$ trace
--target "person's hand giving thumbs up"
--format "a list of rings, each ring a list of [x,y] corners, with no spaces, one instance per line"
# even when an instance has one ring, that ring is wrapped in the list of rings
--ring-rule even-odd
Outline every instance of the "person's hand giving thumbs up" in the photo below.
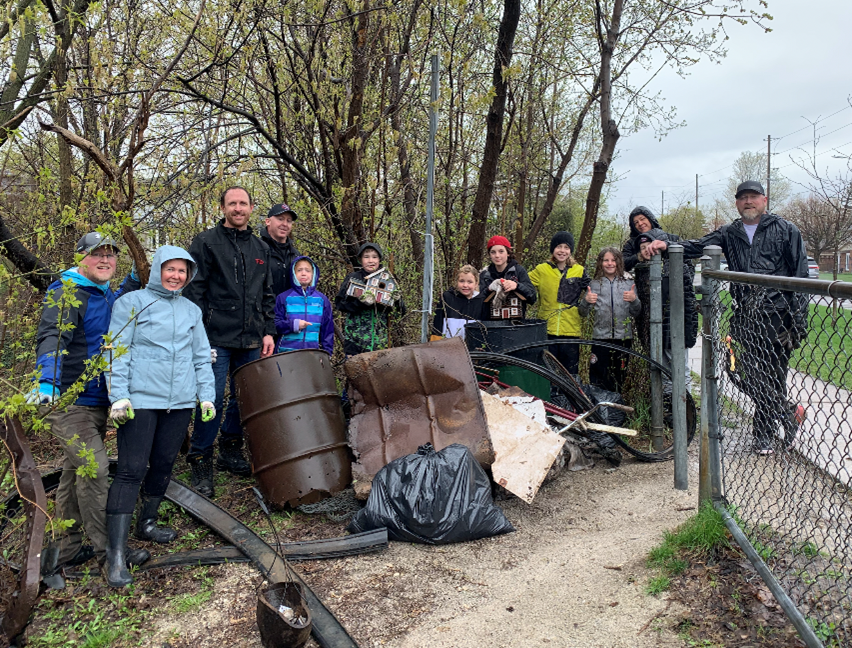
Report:
[[[636,297],[635,286],[635,282],[631,287],[631,289],[623,293],[623,297],[625,302],[631,302],[635,301]]]
[[[585,294],[585,299],[587,303],[592,304],[596,304],[598,298],[598,294],[594,293],[590,287],[588,287]]]

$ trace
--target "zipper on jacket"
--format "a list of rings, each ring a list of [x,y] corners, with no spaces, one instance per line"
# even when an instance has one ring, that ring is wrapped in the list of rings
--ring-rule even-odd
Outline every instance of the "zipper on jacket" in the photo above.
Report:
[[[614,300],[614,296],[613,283],[614,282],[610,281],[611,301],[611,332],[610,339],[615,339],[615,331]]]
[[[170,412],[172,403],[174,379],[175,357],[175,353],[172,353],[172,365],[169,397],[167,407],[167,412]],[[172,317],[173,327],[172,342],[174,343],[175,339],[176,329],[175,319],[176,319],[174,303],[176,299],[170,299],[172,310]]]

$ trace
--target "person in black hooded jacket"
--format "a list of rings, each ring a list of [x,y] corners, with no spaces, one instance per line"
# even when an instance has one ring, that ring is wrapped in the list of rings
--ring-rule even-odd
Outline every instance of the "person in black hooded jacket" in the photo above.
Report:
[[[638,206],[631,211],[629,216],[630,236],[624,244],[622,250],[624,261],[625,271],[632,271],[636,264],[643,260],[639,257],[639,245],[636,238],[641,234],[651,231],[652,229],[663,231],[657,219],[653,213],[648,207],[642,206]],[[668,241],[680,241],[679,236],[669,233],[665,233]]]
[[[685,355],[687,364],[685,373],[687,388],[691,383],[691,373],[688,366],[688,350],[696,344],[698,330],[698,315],[693,283],[694,269],[691,263],[683,262],[684,320]],[[650,349],[650,274],[648,265],[638,265],[634,272],[637,291],[642,302],[642,312],[637,321],[637,330],[646,348]],[[671,370],[671,331],[669,293],[669,261],[665,258],[662,271],[663,329],[663,364]],[[679,239],[674,235],[669,234],[658,228],[654,228],[636,237],[635,245],[638,251],[637,257],[639,263],[649,261],[652,255],[650,248],[654,241],[673,242]]]
[[[444,292],[436,309],[431,330],[430,342],[443,337],[458,337],[465,338],[465,324],[481,320],[483,308],[483,297],[478,288],[478,276],[475,268],[470,265],[464,265],[459,269],[455,287]]]
[[[384,252],[377,243],[367,242],[360,247],[358,255],[362,267],[346,276],[335,299],[335,308],[346,314],[343,329],[343,343],[344,353],[348,357],[356,354],[389,348],[389,322],[391,311],[396,310],[404,316],[405,308],[400,296],[391,307],[360,297],[346,295],[352,279],[362,282],[371,274],[379,270]],[[401,292],[399,286],[395,289]]]

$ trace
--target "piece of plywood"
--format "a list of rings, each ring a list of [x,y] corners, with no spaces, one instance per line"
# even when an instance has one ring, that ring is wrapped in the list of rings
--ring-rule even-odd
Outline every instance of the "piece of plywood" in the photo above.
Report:
[[[494,481],[528,503],[531,503],[566,440],[547,427],[527,416],[499,398],[483,391],[481,396],[495,457],[491,467]]]

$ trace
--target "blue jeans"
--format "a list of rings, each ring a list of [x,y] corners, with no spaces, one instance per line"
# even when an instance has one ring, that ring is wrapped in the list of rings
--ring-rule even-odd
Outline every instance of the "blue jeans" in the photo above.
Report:
[[[204,457],[211,457],[222,414],[222,407],[226,382],[230,375],[231,393],[221,432],[222,440],[235,439],[242,440],[243,434],[234,387],[233,373],[243,365],[260,358],[261,349],[236,349],[213,346],[217,353],[217,360],[212,366],[215,382],[215,402],[216,414],[210,422],[202,422],[200,407],[196,408],[194,429],[191,441],[191,447],[187,456],[188,460]]]

